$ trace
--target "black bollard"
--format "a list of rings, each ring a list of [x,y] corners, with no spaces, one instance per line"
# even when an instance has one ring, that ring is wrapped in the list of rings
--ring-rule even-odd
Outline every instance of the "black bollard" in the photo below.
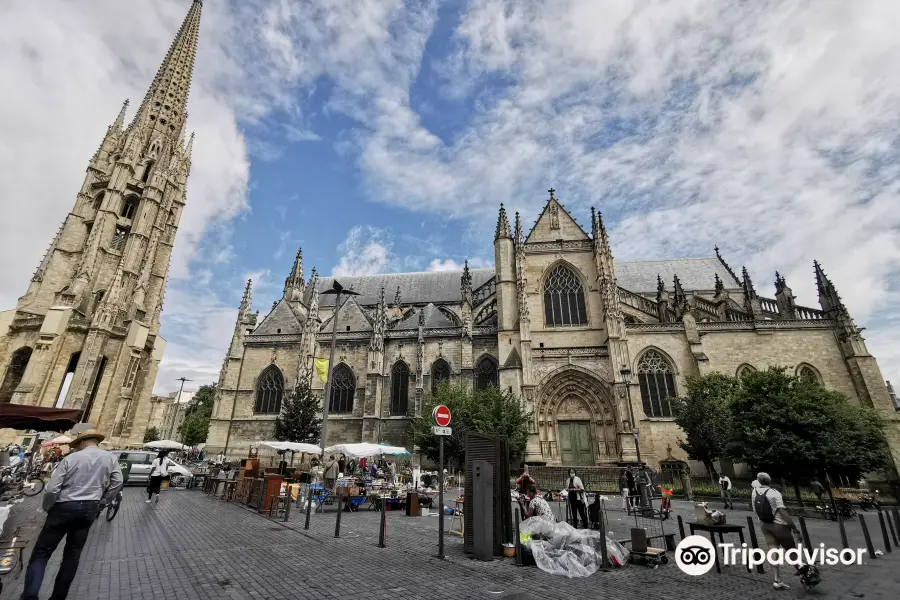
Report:
[[[759,548],[758,540],[757,539],[755,526],[752,517],[748,516],[747,519],[748,526],[748,530],[752,548],[757,549]],[[762,564],[756,566],[758,574],[764,574],[764,569]]]
[[[336,520],[334,537],[339,539],[340,535],[340,531],[341,521],[343,511],[342,500],[342,488],[338,487],[336,504],[337,508],[337,513]]]
[[[310,521],[310,517],[312,510],[313,491],[312,482],[309,485],[307,500],[305,522],[304,529],[307,530],[309,529]]]
[[[600,532],[601,538],[600,542],[601,546],[601,570],[608,571],[611,566],[608,556],[606,529],[605,519],[601,518],[600,521]]]
[[[381,516],[379,534],[379,541],[378,546],[381,548],[386,548],[386,532],[387,528],[386,509],[386,503],[384,499],[385,498],[381,498]],[[443,518],[443,514],[440,514],[441,518]]]
[[[860,514],[859,518],[863,533],[866,544],[868,555],[872,558],[878,558],[875,554],[875,550],[867,527],[864,516]]]
[[[844,521],[839,515],[838,518],[838,522],[839,528],[842,544],[842,549],[849,549],[849,544],[845,526]]]
[[[677,515],[677,519],[680,536],[682,540],[686,538],[683,522],[681,515]]]
[[[520,525],[522,521],[522,513],[521,509],[517,509],[517,517],[515,525],[515,539],[516,559],[515,561],[517,566],[523,566],[523,562],[522,551],[523,547],[521,543]],[[443,518],[443,513],[440,517]]]
[[[896,528],[890,512],[886,512],[885,516],[889,528],[894,542],[894,545],[900,548],[900,541],[898,541],[897,529]]]
[[[883,537],[885,549],[887,553],[892,553],[892,548],[891,543],[888,534],[884,516],[880,510],[878,512],[878,516]]]
[[[289,520],[291,504],[292,504],[291,497],[291,493],[290,488],[287,489],[287,495],[285,503],[284,516],[284,522],[288,522]],[[298,499],[300,496],[298,492]]]
[[[804,545],[807,549],[811,549],[812,547],[804,517],[799,517],[800,528],[802,540]]]

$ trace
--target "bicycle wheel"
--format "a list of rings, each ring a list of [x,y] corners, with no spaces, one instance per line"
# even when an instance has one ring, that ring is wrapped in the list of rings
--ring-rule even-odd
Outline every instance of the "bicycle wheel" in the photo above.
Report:
[[[108,506],[106,512],[106,521],[111,522],[116,516],[121,504],[121,500],[117,498],[117,499]]]
[[[38,494],[43,491],[45,485],[43,480],[39,478],[28,480],[23,487],[23,494],[30,497]]]

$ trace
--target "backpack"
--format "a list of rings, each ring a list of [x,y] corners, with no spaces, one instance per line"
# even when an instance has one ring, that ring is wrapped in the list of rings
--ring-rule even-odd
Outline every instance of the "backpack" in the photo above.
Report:
[[[756,495],[754,499],[754,511],[757,515],[760,521],[764,523],[773,523],[775,520],[775,516],[770,503],[767,498],[767,494],[770,490],[766,488],[765,492],[756,491]]]

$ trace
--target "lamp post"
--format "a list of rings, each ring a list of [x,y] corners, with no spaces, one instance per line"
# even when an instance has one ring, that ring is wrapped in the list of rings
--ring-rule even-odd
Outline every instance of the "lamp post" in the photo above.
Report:
[[[327,431],[330,394],[332,383],[332,374],[334,367],[334,360],[336,341],[336,333],[341,295],[352,296],[361,295],[353,290],[346,290],[341,286],[337,280],[333,280],[332,288],[321,293],[335,296],[335,308],[332,317],[332,329],[328,368],[328,372],[324,390],[323,411],[320,446],[321,448],[323,462],[325,453],[326,437]]]
[[[630,387],[632,382],[632,372],[627,365],[622,365],[620,373],[626,386],[626,399],[628,406],[630,420],[632,427],[632,434],[634,438],[637,458],[637,462],[642,463],[639,444],[639,432],[636,426],[631,399]]]
[[[188,379],[184,377],[180,377],[182,378],[175,379],[181,382],[180,390],[176,399],[176,407],[175,414],[173,420],[173,427],[179,411],[181,406],[181,402],[180,402],[185,382],[193,380]],[[185,415],[185,419],[183,419],[181,429],[181,442],[183,447],[184,435],[184,422],[186,421],[187,415]]]

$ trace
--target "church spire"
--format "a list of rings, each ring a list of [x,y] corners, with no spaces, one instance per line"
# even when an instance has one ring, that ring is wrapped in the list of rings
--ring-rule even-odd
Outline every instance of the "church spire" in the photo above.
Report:
[[[521,248],[524,243],[524,233],[521,221],[520,213],[516,212],[515,214],[514,237],[514,241],[517,248]]]
[[[169,50],[137,112],[131,126],[139,124],[147,129],[177,136],[184,124],[186,116],[186,109],[199,37],[199,30],[202,7],[202,0],[194,0]]]
[[[818,261],[814,261],[814,267],[819,300],[822,310],[828,313],[835,311],[846,314],[847,310],[835,287],[825,273]]]
[[[252,294],[252,279],[248,279],[239,307],[239,320],[243,317],[248,314],[251,308]]]
[[[111,130],[117,131],[121,131],[124,126],[125,117],[130,101],[129,99],[125,99],[116,120],[112,126]]]
[[[502,239],[508,239],[511,237],[510,232],[510,226],[509,224],[506,210],[503,204],[501,202],[495,236],[495,241]]]
[[[302,292],[304,285],[303,277],[302,254],[302,248],[298,250],[290,275],[285,279],[284,294],[284,298],[288,300],[301,300]]]

